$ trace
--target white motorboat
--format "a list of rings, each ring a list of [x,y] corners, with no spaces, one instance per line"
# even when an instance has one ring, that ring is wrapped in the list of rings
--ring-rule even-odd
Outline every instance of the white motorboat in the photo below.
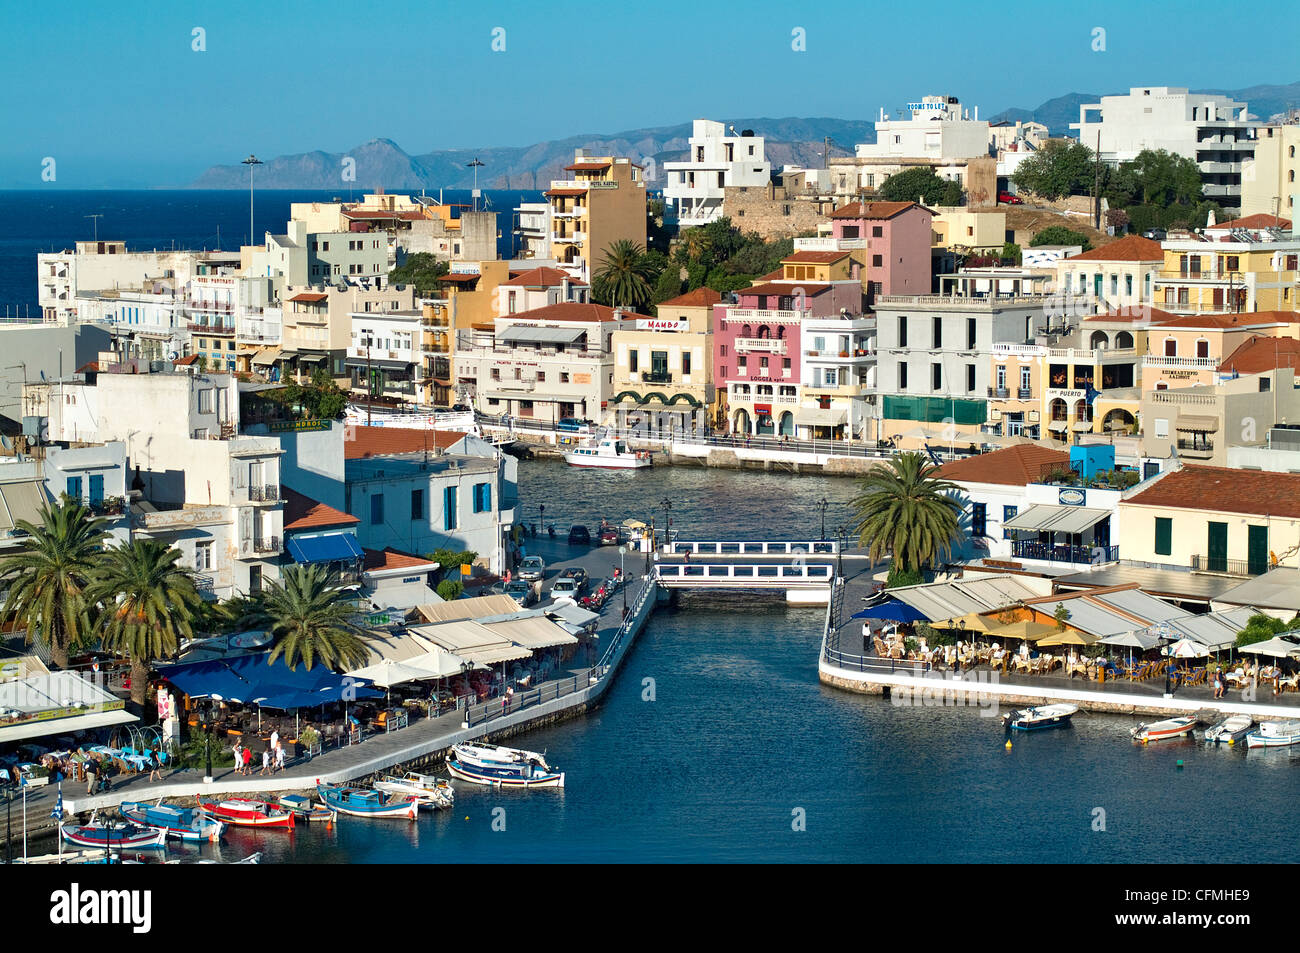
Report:
[[[1066,703],[1059,703],[1011,712],[1003,716],[1004,721],[1009,729],[1026,731],[1066,726],[1073,715],[1079,711],[1078,706]]]
[[[508,787],[564,787],[564,773],[554,771],[539,753],[499,746],[470,743],[461,743],[453,746],[446,761],[449,772],[456,778],[478,784]]]
[[[409,772],[401,776],[389,775],[373,783],[374,790],[392,794],[412,795],[436,809],[445,809],[453,806],[455,797],[454,789],[446,779],[414,772]]]
[[[1253,719],[1247,715],[1239,714],[1226,717],[1206,729],[1204,735],[1206,742],[1234,744],[1247,736],[1253,724]]]
[[[1191,732],[1197,722],[1197,718],[1182,716],[1148,724],[1141,724],[1131,729],[1132,739],[1146,743],[1153,740],[1159,740],[1181,736]]]
[[[1262,747],[1295,745],[1300,742],[1300,720],[1293,720],[1261,722],[1257,730],[1248,734],[1246,739],[1248,747]]]
[[[652,463],[650,451],[634,451],[622,440],[609,437],[604,437],[578,445],[562,455],[567,463],[573,466],[595,468],[633,469],[650,467]]]

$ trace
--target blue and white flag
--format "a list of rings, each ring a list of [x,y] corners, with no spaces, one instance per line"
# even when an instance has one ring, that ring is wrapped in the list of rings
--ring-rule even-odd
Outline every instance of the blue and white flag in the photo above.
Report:
[[[62,821],[64,816],[62,800],[61,783],[59,786],[56,806],[51,812],[50,816],[57,821]]]

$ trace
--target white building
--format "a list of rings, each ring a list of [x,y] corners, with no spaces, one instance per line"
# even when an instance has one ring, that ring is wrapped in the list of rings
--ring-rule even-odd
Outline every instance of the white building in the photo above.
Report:
[[[874,315],[816,316],[805,315],[800,325],[800,346],[803,353],[800,375],[802,403],[795,412],[794,420],[799,438],[838,437],[864,439],[871,432],[875,386],[876,336],[876,319]]]
[[[888,120],[884,108],[875,124],[876,143],[856,145],[856,157],[863,158],[924,159],[939,163],[988,155],[990,150],[989,122],[978,120],[978,106],[971,117],[969,110],[964,110],[955,96],[924,96],[921,101],[906,104],[911,118]]]
[[[1205,196],[1228,209],[1238,210],[1241,203],[1243,164],[1254,156],[1258,123],[1248,118],[1247,104],[1219,95],[1189,92],[1187,88],[1165,87],[1134,87],[1126,95],[1104,96],[1099,103],[1080,104],[1080,122],[1070,124],[1082,144],[1100,152],[1102,160],[1112,166],[1135,158],[1140,151],[1162,149],[1195,161],[1200,169]]]
[[[664,191],[666,217],[683,227],[705,225],[722,216],[725,187],[766,186],[771,179],[771,165],[765,158],[763,137],[754,136],[751,130],[742,130],[738,136],[733,126],[730,130],[722,123],[705,119],[695,119],[687,161],[663,163],[667,181]]]
[[[352,327],[346,362],[353,392],[410,403],[417,403],[416,380],[424,363],[423,359],[422,310],[393,310],[372,312],[352,312],[350,318]]]
[[[551,207],[549,203],[523,203],[515,209],[516,223],[513,232],[515,239],[514,255],[518,258],[549,258],[551,249],[550,236],[552,231],[551,222]]]

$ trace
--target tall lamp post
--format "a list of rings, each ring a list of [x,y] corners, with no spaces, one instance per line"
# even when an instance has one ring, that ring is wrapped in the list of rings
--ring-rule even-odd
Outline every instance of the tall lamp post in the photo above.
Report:
[[[845,542],[845,527],[841,524],[837,529],[837,575],[842,578],[843,576],[843,564],[842,559]]]
[[[214,775],[211,748],[211,725],[205,725],[205,745],[206,767],[204,782],[206,784],[212,783]]]
[[[467,167],[472,168],[474,177],[474,184],[472,194],[473,211],[478,211],[478,200],[480,196],[480,192],[477,185],[477,177],[478,169],[486,165],[476,157],[472,162],[467,163]]]
[[[671,499],[666,497],[661,502],[661,506],[663,506],[665,511],[665,543],[671,544],[671,524],[672,526],[671,515],[672,503]]]
[[[627,611],[627,582],[624,570],[624,557],[627,552],[627,544],[619,545],[620,565],[620,577],[623,596],[623,618],[626,619]]]
[[[240,163],[249,166],[250,178],[250,217],[249,246],[255,245],[254,232],[254,197],[253,174],[255,165],[263,164],[262,160],[257,159],[255,155],[251,154]]]
[[[545,523],[544,521],[545,503],[539,505],[539,511],[540,531],[544,533],[545,531]]]
[[[816,501],[815,505],[820,510],[821,522],[821,532],[820,539],[826,540],[825,523],[825,517],[827,508],[830,504],[824,496],[821,500]]]

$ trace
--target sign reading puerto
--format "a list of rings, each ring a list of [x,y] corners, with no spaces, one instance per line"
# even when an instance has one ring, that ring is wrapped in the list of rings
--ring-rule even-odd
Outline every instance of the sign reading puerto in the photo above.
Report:
[[[668,319],[646,318],[636,320],[636,330],[686,332],[688,328],[688,321],[681,319]]]

